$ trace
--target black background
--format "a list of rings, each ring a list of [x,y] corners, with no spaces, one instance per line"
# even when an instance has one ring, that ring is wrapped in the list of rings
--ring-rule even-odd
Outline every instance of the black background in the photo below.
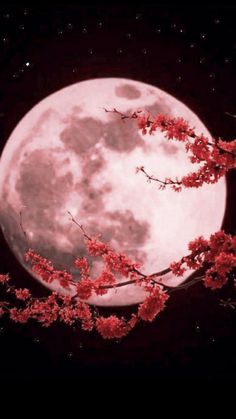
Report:
[[[206,125],[212,134],[227,139],[235,138],[236,120],[225,112],[236,114],[236,28],[235,24],[236,8],[229,5],[169,5],[149,3],[133,6],[119,4],[83,2],[76,4],[29,5],[25,4],[0,4],[0,144],[1,150],[17,123],[37,102],[59,89],[75,82],[97,77],[125,77],[155,85],[180,99],[194,111]],[[86,334],[77,329],[59,325],[44,329],[32,323],[25,326],[17,325],[2,319],[0,333],[0,376],[2,380],[42,379],[123,378],[147,377],[157,379],[234,379],[236,367],[236,343],[235,310],[218,305],[222,298],[236,300],[236,294],[232,284],[217,292],[208,291],[200,283],[185,291],[179,291],[174,294],[162,315],[153,324],[141,324],[122,342],[104,342],[96,333]],[[1,235],[0,240],[1,272],[10,272],[16,284],[22,286],[29,285],[37,295],[46,295],[47,291],[29,277],[16,261]],[[235,235],[235,174],[230,173],[227,178],[228,191],[226,212],[222,228]],[[123,309],[124,315],[130,309]]]

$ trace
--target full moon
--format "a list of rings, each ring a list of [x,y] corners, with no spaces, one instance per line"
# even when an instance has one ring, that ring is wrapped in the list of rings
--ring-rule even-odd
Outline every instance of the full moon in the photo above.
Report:
[[[24,254],[29,246],[22,230],[21,221],[32,249],[51,260],[56,268],[70,270],[75,280],[79,280],[79,272],[73,266],[74,258],[87,255],[84,240],[79,229],[70,219],[68,211],[82,224],[89,235],[101,234],[101,239],[118,251],[125,253],[133,259],[142,263],[142,272],[149,274],[162,270],[188,253],[188,242],[201,235],[206,237],[220,229],[225,211],[226,193],[225,178],[214,185],[206,185],[198,189],[185,189],[179,194],[170,189],[160,191],[156,182],[147,183],[145,175],[136,174],[136,166],[144,166],[148,173],[160,178],[182,176],[199,168],[190,162],[181,143],[166,140],[163,133],[158,132],[153,135],[142,136],[135,120],[122,121],[118,114],[104,112],[104,108],[109,109],[115,108],[124,113],[129,114],[140,109],[148,111],[152,115],[163,113],[173,117],[184,117],[196,131],[210,137],[210,133],[200,120],[188,107],[172,96],[154,86],[133,80],[118,78],[102,78],[84,81],[71,85],[52,94],[33,107],[18,124],[7,141],[0,160],[0,222],[3,233],[12,252],[25,269],[38,280],[24,260]],[[87,302],[99,305],[110,306],[130,305],[141,302],[146,295],[141,286],[129,285],[111,290],[105,296],[94,296]],[[163,282],[174,287],[184,281],[190,273],[178,279],[170,273],[163,278]],[[99,258],[89,257],[93,278],[102,270],[102,264]],[[64,293],[56,281],[46,287]],[[121,282],[127,279],[119,278]],[[66,291],[72,293],[74,289]]]

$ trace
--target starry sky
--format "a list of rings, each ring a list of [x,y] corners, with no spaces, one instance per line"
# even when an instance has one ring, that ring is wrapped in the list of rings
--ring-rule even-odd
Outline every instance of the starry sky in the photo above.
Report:
[[[228,4],[176,6],[148,2],[136,7],[113,3],[100,2],[99,6],[92,2],[46,5],[6,4],[0,4],[0,146],[1,150],[17,123],[34,105],[51,93],[70,84],[91,78],[106,77],[125,77],[155,85],[181,100],[197,114],[213,135],[227,139],[235,138],[236,120],[232,115],[236,114],[235,82],[236,66],[236,8]],[[220,298],[236,298],[235,291],[228,287],[214,293],[197,284],[187,290],[176,292],[163,315],[153,324],[140,326],[121,343],[103,341],[95,334],[89,335],[68,327],[56,325],[47,330],[34,325],[20,326],[1,321],[0,334],[0,370],[2,379],[51,378],[101,377],[148,376],[157,375],[163,379],[182,378],[233,378],[236,365],[235,354],[235,310],[219,306]],[[29,278],[12,255],[1,234],[0,239],[1,271],[10,272],[19,286],[25,286]],[[227,206],[223,226],[226,231],[235,234],[235,173],[227,176]],[[32,283],[33,291],[46,296],[46,292],[38,283]],[[122,309],[125,314],[131,309]]]

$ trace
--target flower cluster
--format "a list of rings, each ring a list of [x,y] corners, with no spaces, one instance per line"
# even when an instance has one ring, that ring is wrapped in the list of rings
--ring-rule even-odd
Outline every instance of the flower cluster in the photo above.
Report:
[[[93,329],[94,323],[91,309],[87,304],[82,302],[77,299],[73,299],[70,297],[64,297],[54,292],[48,297],[39,299],[31,297],[31,295],[27,292],[27,298],[19,298],[22,300],[28,300],[25,303],[25,307],[16,307],[1,309],[4,313],[8,312],[11,319],[16,322],[21,323],[25,323],[30,319],[35,320],[42,324],[43,327],[49,327],[53,322],[59,321],[69,325],[73,324],[76,322],[80,321],[82,329],[89,331]]]
[[[149,322],[153,321],[160,312],[165,308],[165,304],[169,297],[169,295],[165,292],[159,286],[155,286],[150,292],[148,297],[145,300],[139,307],[138,311],[138,315],[142,320],[149,321]]]
[[[15,289],[15,295],[17,299],[22,300],[26,300],[30,298],[31,296],[31,294],[27,288],[21,289],[20,287],[19,289]]]
[[[87,239],[87,247],[88,253],[92,256],[101,256],[105,254],[109,251],[110,247],[105,243],[102,242],[95,237],[94,237]]]
[[[110,287],[116,284],[116,278],[114,275],[114,274],[107,270],[104,270],[96,279],[94,282],[94,289],[96,294],[99,295],[103,295],[107,293],[109,288],[107,287]]]
[[[127,335],[130,329],[129,325],[126,322],[124,318],[119,318],[114,315],[112,315],[106,318],[102,316],[97,319],[96,322],[96,328],[103,338],[108,339],[121,338]]]
[[[178,276],[182,276],[187,269],[198,269],[203,267],[207,267],[204,279],[205,286],[214,289],[220,288],[228,281],[228,276],[236,267],[236,242],[235,237],[225,233],[224,231],[220,231],[211,235],[209,240],[200,237],[190,242],[188,247],[190,251],[190,254],[184,257],[179,261],[171,264],[170,267],[173,273]]]
[[[80,258],[77,258],[74,263],[77,269],[78,268],[80,271],[81,277],[84,278],[88,278],[90,274],[90,267],[86,258],[84,257]]]
[[[0,274],[0,283],[3,284],[7,284],[5,283],[9,282],[10,278],[11,277],[7,274]]]
[[[31,249],[28,250],[25,255],[25,261],[32,263],[32,271],[38,275],[45,282],[50,283],[54,281],[58,281],[62,287],[66,288],[70,285],[72,285],[76,291],[77,296],[83,300],[88,300],[92,295],[94,293],[98,295],[103,295],[107,293],[109,289],[116,285],[117,280],[112,271],[116,272],[126,277],[129,277],[132,282],[138,281],[140,278],[140,274],[136,269],[141,266],[124,254],[117,252],[107,244],[103,242],[96,237],[90,237],[83,232],[88,253],[92,256],[102,257],[104,265],[104,269],[100,275],[95,279],[90,278],[90,267],[86,257],[76,258],[74,262],[75,267],[80,270],[80,281],[76,283],[73,279],[71,274],[64,270],[60,271],[55,269],[51,261],[38,254]]]
[[[76,284],[76,288],[78,297],[84,300],[85,300],[89,299],[92,295],[94,289],[94,285],[92,280],[90,278],[87,278],[83,279],[79,282]]]
[[[127,255],[117,252],[113,249],[107,244],[99,240],[95,237],[87,239],[87,247],[88,253],[92,256],[98,256],[102,257],[105,264],[107,270],[110,271],[112,270],[126,277],[133,276],[135,272],[141,265],[138,263],[130,259]]]
[[[31,249],[29,249],[25,254],[25,258],[26,262],[30,262],[32,265],[32,271],[44,281],[44,282],[51,283],[54,281],[58,281],[62,287],[67,288],[72,281],[72,275],[65,270],[58,270],[54,269],[52,262],[47,259],[42,257]]]
[[[149,115],[139,115],[137,119],[138,126],[144,135],[147,133],[154,134],[158,128],[161,132],[165,132],[165,137],[169,140],[176,140],[185,144],[186,151],[189,155],[190,161],[193,163],[203,164],[194,172],[192,172],[180,179],[173,179],[167,178],[161,180],[153,176],[148,175],[144,168],[138,168],[138,171],[142,171],[148,178],[149,181],[158,181],[161,185],[161,189],[164,189],[167,185],[171,186],[173,190],[180,192],[182,187],[189,188],[196,188],[200,187],[204,184],[214,184],[230,170],[236,167],[236,139],[229,142],[219,139],[209,139],[202,134],[197,135],[192,127],[182,118],[171,118],[165,115],[159,114],[151,122]]]
[[[104,339],[119,339],[125,336],[135,327],[139,320],[137,314],[132,314],[130,319],[128,320],[122,317],[120,318],[115,315],[110,315],[112,316],[106,317],[100,316],[96,321],[96,329]]]
[[[187,121],[182,118],[172,118],[166,115],[159,114],[153,119],[155,120],[151,122],[149,118],[145,117],[145,115],[141,115],[138,119],[138,127],[143,129],[143,134],[147,133],[147,129],[145,133],[145,118],[147,122],[146,127],[149,127],[149,134],[153,134],[158,128],[163,132],[165,132],[166,139],[175,139],[184,142],[188,137],[193,135],[194,131],[189,125]]]
[[[95,327],[99,334],[106,339],[120,339],[129,333],[135,326],[139,320],[152,321],[164,308],[169,295],[160,287],[154,284],[151,276],[146,276],[137,270],[138,264],[134,262],[125,255],[114,251],[110,246],[96,239],[97,240],[88,238],[86,242],[89,252],[102,258],[104,262],[105,268],[96,279],[90,278],[90,267],[88,261],[85,257],[76,259],[74,263],[76,267],[80,270],[81,278],[79,282],[75,282],[66,271],[58,271],[54,269],[52,262],[38,254],[31,249],[25,254],[25,259],[32,264],[33,271],[40,275],[43,280],[50,282],[55,279],[65,287],[69,284],[74,286],[76,293],[74,296],[64,296],[54,292],[47,297],[39,298],[34,298],[27,288],[22,289],[18,289],[8,284],[8,276],[1,275],[5,278],[3,282],[7,287],[7,292],[12,293],[21,304],[20,306],[9,307],[5,304],[0,305],[0,315],[8,313],[10,318],[15,322],[24,323],[31,319],[39,322],[44,327],[48,327],[54,322],[59,321],[69,325],[80,322],[82,330],[91,331]],[[98,316],[96,310],[82,300],[87,300],[91,297],[93,292],[98,295],[104,295],[109,289],[117,286],[117,280],[112,271],[121,273],[130,279],[127,283],[137,283],[139,285],[143,282],[148,295],[144,303],[140,304],[138,308],[137,314],[133,314],[129,320],[112,315],[108,317]],[[61,278],[68,274],[68,281],[61,283]]]

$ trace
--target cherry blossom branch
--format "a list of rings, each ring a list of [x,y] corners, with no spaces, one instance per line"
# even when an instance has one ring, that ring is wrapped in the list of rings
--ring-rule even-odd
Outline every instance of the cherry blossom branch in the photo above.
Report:
[[[202,282],[203,278],[204,280],[204,275],[203,275],[196,277],[190,281],[188,281],[188,279],[183,283],[176,287],[171,287],[173,288],[169,290],[169,294],[170,294],[176,291],[184,289],[186,290],[192,286],[193,285],[199,282]]]
[[[182,183],[182,182],[177,180],[175,181],[171,180],[173,179],[168,179],[166,178],[165,180],[161,180],[157,178],[152,175],[149,175],[145,169],[144,166],[141,166],[136,168],[136,173],[140,172],[144,173],[148,180],[148,182],[155,181],[161,184],[160,188],[164,187],[168,185],[181,185]]]
[[[119,111],[115,108],[111,109],[113,110],[109,110],[106,108],[101,108],[107,113],[113,113],[118,114],[121,118],[121,120],[132,119],[136,119],[140,116],[138,114],[142,113],[144,111],[140,110],[135,111],[130,115],[128,115],[123,113]]]
[[[10,278],[9,274],[0,274],[0,283],[6,287],[6,293],[16,300],[17,306],[12,306],[12,302],[0,301],[0,316],[7,314],[13,321],[24,323],[30,319],[36,320],[46,327],[50,326],[53,322],[58,321],[71,325],[79,322],[83,330],[91,331],[95,328],[104,339],[119,339],[128,334],[139,321],[152,321],[162,312],[169,297],[173,292],[188,288],[201,280],[205,286],[214,290],[222,287],[230,280],[236,281],[233,273],[236,267],[236,237],[221,231],[212,234],[208,240],[199,237],[188,244],[189,254],[178,261],[172,263],[168,268],[150,275],[146,275],[140,271],[140,264],[133,261],[123,253],[118,253],[107,244],[100,241],[97,237],[89,236],[82,225],[68,212],[72,222],[79,228],[83,235],[89,255],[102,258],[106,269],[95,279],[90,278],[90,267],[85,257],[75,259],[74,265],[80,272],[81,277],[80,282],[75,282],[71,274],[66,271],[56,270],[51,262],[29,249],[24,259],[32,264],[32,271],[47,283],[58,281],[63,288],[74,287],[75,295],[71,296],[65,296],[54,292],[47,297],[34,298],[28,289],[19,289],[9,284]],[[115,108],[111,111],[105,109],[106,112],[113,112],[119,115],[122,120],[131,119],[136,119],[139,127],[145,135],[148,128],[151,135],[157,128],[164,132],[168,140],[173,139],[185,143],[186,152],[192,151],[191,162],[196,163],[205,162],[204,166],[195,173],[186,176],[179,180],[166,179],[162,180],[149,175],[142,165],[140,170],[147,176],[149,181],[153,180],[158,182],[164,187],[169,184],[178,191],[181,186],[190,187],[198,187],[204,183],[215,183],[230,169],[235,168],[236,156],[236,140],[228,143],[220,139],[211,141],[202,135],[197,136],[192,128],[181,118],[169,118],[160,114],[152,120],[149,115],[141,115],[142,111],[133,112],[130,116],[123,114]],[[100,315],[96,306],[87,303],[92,294],[103,295],[110,289],[130,285],[142,285],[147,294],[143,303],[139,304],[136,312],[128,319],[114,315],[104,317]],[[181,278],[187,269],[205,270],[205,273],[190,280],[186,280],[176,287],[172,287],[164,284],[161,277],[170,272]],[[230,299],[221,301],[221,306],[235,308],[236,302]],[[118,284],[113,272],[117,272],[128,279]],[[22,224],[22,215],[20,211],[20,225],[27,242],[28,238]]]
[[[236,163],[235,159],[236,155],[236,139],[230,142],[222,141],[222,139],[212,139],[212,142],[206,137],[202,135],[197,135],[195,132],[183,118],[171,118],[165,115],[160,114],[151,120],[150,113],[139,115],[140,111],[127,115],[115,109],[109,111],[105,109],[106,112],[113,112],[118,114],[122,120],[129,119],[137,119],[138,128],[142,130],[143,135],[155,133],[157,129],[165,133],[166,140],[174,140],[179,141],[185,144],[186,153],[191,152],[190,159],[191,163],[205,163],[197,171],[184,176],[180,179],[173,180],[169,178],[162,180],[157,176],[149,175],[143,166],[137,168],[136,172],[141,171],[147,178],[149,182],[154,181],[160,183],[160,189],[165,189],[166,186],[171,186],[174,191],[180,192],[182,188],[199,187],[206,183],[215,183],[230,170],[236,167]]]
[[[141,116],[142,110],[135,111],[128,115],[114,108],[110,110],[106,108],[102,108],[107,113],[115,113],[119,115],[122,120],[131,119],[138,119],[138,127],[143,130],[144,136],[147,132],[147,128],[149,128],[149,133],[151,134],[156,131],[157,128],[161,129],[162,132],[166,132],[168,135],[169,127],[174,128],[176,123],[177,132],[175,132],[176,136],[169,137],[167,136],[168,139],[175,139],[181,141],[185,140],[189,137],[195,139],[199,137],[194,131],[194,129],[189,127],[188,123],[181,118],[171,118],[161,114],[157,115],[157,118],[150,119],[150,113],[145,114]],[[220,147],[218,143],[221,139],[215,139],[214,142],[206,141],[208,146],[215,147],[222,152],[230,155],[236,157],[236,153],[226,149]],[[228,112],[224,112],[231,116],[236,117],[236,115],[233,115]],[[178,131],[178,124],[181,124],[179,132]],[[171,133],[174,134],[174,132]]]
[[[143,278],[140,279],[145,280],[151,280],[150,282],[163,286],[163,288],[167,289],[171,289],[172,287],[162,283],[162,282],[154,280],[153,278],[158,277],[160,277],[172,271],[170,268],[167,268],[163,270],[152,274],[150,275],[146,275],[135,269],[133,269],[133,272],[135,272]],[[119,288],[121,287],[134,284],[137,283],[137,280],[131,280],[127,281],[119,283],[112,285],[106,285],[100,287],[103,289]],[[177,288],[179,287],[174,287]]]
[[[153,279],[153,278],[162,276],[170,272],[172,270],[169,268],[167,268],[155,273],[153,273],[150,275],[146,275],[140,271],[132,265],[129,270],[129,272],[131,272],[135,273],[140,276],[142,280]],[[100,289],[106,289],[123,287],[124,286],[133,284],[137,282],[137,278],[135,279],[123,282],[110,285],[101,285]],[[83,225],[76,221],[70,211],[67,211],[71,218],[71,221],[81,230],[84,237],[91,242],[93,238],[88,235],[83,227]],[[106,254],[111,250],[108,246],[104,248],[103,254]],[[163,285],[161,282],[159,282],[155,281],[156,284]]]
[[[138,275],[133,279],[120,283],[104,284],[106,285],[100,284],[100,289],[107,290],[111,288],[116,288],[128,285],[140,283],[140,281],[144,281],[144,283],[153,284],[161,286],[166,290],[172,289],[173,287],[163,284],[161,281],[157,281],[153,278],[164,276],[163,275],[171,272],[175,275],[182,276],[187,269],[199,269],[206,268],[205,280],[205,286],[213,288],[219,288],[227,282],[227,275],[231,273],[236,266],[236,257],[235,253],[236,249],[236,243],[235,238],[221,231],[210,236],[210,240],[206,240],[201,237],[189,243],[190,254],[183,256],[179,262],[174,262],[167,268],[161,271],[148,275],[143,274],[135,265],[136,264],[128,262],[128,273],[134,273]],[[96,254],[96,247],[98,246],[100,256],[109,255],[109,252],[113,252],[113,249],[101,242],[98,243],[94,242],[92,246],[95,246],[95,256]],[[193,279],[193,280],[173,288],[176,290],[189,287],[189,286],[203,278],[202,276]],[[77,226],[81,229],[84,236],[90,240],[90,245],[93,241],[93,238],[89,237],[85,231],[77,221],[72,217]],[[115,256],[122,260],[123,255],[121,254],[116,254]],[[92,249],[92,254],[94,254],[94,249]]]
[[[70,211],[67,211],[67,212],[70,216],[71,217],[71,221],[76,225],[77,225],[82,232],[84,237],[88,240],[90,241],[92,240],[91,237],[88,236],[85,231],[82,224],[79,224],[72,215]]]

